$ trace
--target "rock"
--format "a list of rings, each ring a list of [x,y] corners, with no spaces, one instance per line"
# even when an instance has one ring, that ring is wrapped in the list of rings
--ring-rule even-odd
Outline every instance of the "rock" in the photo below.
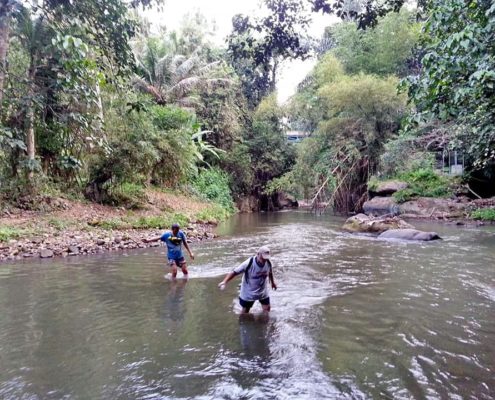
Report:
[[[32,239],[31,238],[31,242],[35,244],[40,244],[42,243],[44,239],[40,237],[36,237]]]
[[[399,210],[400,214],[406,214],[410,216],[419,218],[446,217],[462,217],[466,209],[467,205],[464,203],[445,198],[430,198],[422,197],[417,199],[405,202],[399,205]]]
[[[279,208],[297,208],[298,206],[298,201],[292,196],[282,192],[278,194],[277,199],[277,204]]]
[[[71,255],[75,255],[79,254],[79,247],[77,246],[69,246],[68,249],[68,253]]]
[[[408,240],[429,241],[439,239],[441,239],[437,233],[433,232],[426,232],[414,229],[392,229],[382,233],[377,237],[380,239],[393,239]]]
[[[363,209],[365,214],[378,215],[384,215],[386,214],[397,215],[400,213],[398,205],[396,201],[393,197],[375,197],[370,200],[366,201],[363,205]]]
[[[259,211],[259,203],[258,199],[254,196],[248,196],[238,200],[236,203],[237,207],[241,213],[247,213]]]
[[[25,253],[21,255],[25,258],[33,257],[33,254],[31,253]]]
[[[343,229],[350,232],[369,233],[381,233],[390,229],[411,229],[415,228],[398,217],[378,218],[370,217],[364,214],[358,214],[347,219],[343,226]]]
[[[40,253],[40,258],[52,258],[54,256],[54,252],[52,250],[48,249],[41,249],[39,255]]]
[[[105,245],[106,241],[102,239],[98,239],[96,243],[96,244],[100,246]]]
[[[117,237],[114,239],[114,243],[119,244],[122,242],[122,238],[121,237]]]
[[[396,192],[407,188],[408,184],[404,182],[398,181],[386,181],[382,182],[378,182],[377,186],[369,189],[370,194],[374,196],[389,196]]]

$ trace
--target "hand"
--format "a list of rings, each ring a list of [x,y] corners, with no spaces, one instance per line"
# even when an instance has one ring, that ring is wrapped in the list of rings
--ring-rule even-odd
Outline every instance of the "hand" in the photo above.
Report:
[[[221,281],[218,285],[219,289],[223,291],[225,289],[226,285],[226,283],[222,281],[222,283]]]
[[[277,290],[277,286],[273,281],[271,284],[273,290]]]
[[[190,253],[190,257],[193,261],[195,258],[193,253]]]

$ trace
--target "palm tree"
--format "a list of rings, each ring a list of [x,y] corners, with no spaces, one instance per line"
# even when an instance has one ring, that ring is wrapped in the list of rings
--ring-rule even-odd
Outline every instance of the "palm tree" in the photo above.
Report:
[[[214,77],[214,75],[222,74],[220,61],[205,63],[196,51],[190,56],[175,54],[171,52],[160,57],[160,53],[165,51],[154,42],[148,40],[142,55],[137,55],[137,62],[141,76],[134,76],[133,81],[134,87],[140,91],[150,94],[159,105],[174,104],[186,108],[195,108],[199,106],[198,99],[195,95],[200,91],[220,87],[225,87],[232,84],[232,80],[225,77]]]

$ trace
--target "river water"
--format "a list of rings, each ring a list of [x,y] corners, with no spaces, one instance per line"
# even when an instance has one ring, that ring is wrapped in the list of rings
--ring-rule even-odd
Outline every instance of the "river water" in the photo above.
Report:
[[[223,238],[192,246],[197,257],[190,267],[191,279],[172,282],[164,278],[164,248],[158,248],[108,255],[0,265],[0,399],[438,399],[491,399],[495,397],[495,227],[470,228],[440,225],[417,225],[424,229],[437,231],[445,240],[427,243],[388,242],[341,232],[342,219],[328,216],[316,217],[301,211],[237,216],[218,229]],[[256,304],[253,318],[238,317],[237,282],[233,281],[223,292],[216,288],[223,275],[267,242],[272,248],[275,276],[280,289],[271,293],[272,311],[267,318]]]

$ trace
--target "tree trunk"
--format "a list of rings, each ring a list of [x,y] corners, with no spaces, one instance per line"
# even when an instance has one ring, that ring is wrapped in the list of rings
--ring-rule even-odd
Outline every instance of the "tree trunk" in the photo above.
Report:
[[[26,137],[26,141],[27,155],[30,169],[28,173],[28,179],[31,181],[34,175],[32,168],[34,164],[36,152],[35,149],[35,140],[34,121],[35,117],[34,108],[35,84],[35,68],[32,63],[31,67],[30,67],[28,76],[29,88],[26,109],[25,132]]]
[[[97,102],[98,114],[100,120],[99,123],[100,128],[103,129],[104,123],[104,117],[103,106],[102,102],[100,86],[98,81],[97,80],[96,85]]]
[[[0,112],[2,108],[3,93],[4,87],[4,82],[6,74],[6,62],[9,43],[10,23],[10,19],[11,15],[9,6],[2,4],[5,2],[1,0],[0,5]]]

